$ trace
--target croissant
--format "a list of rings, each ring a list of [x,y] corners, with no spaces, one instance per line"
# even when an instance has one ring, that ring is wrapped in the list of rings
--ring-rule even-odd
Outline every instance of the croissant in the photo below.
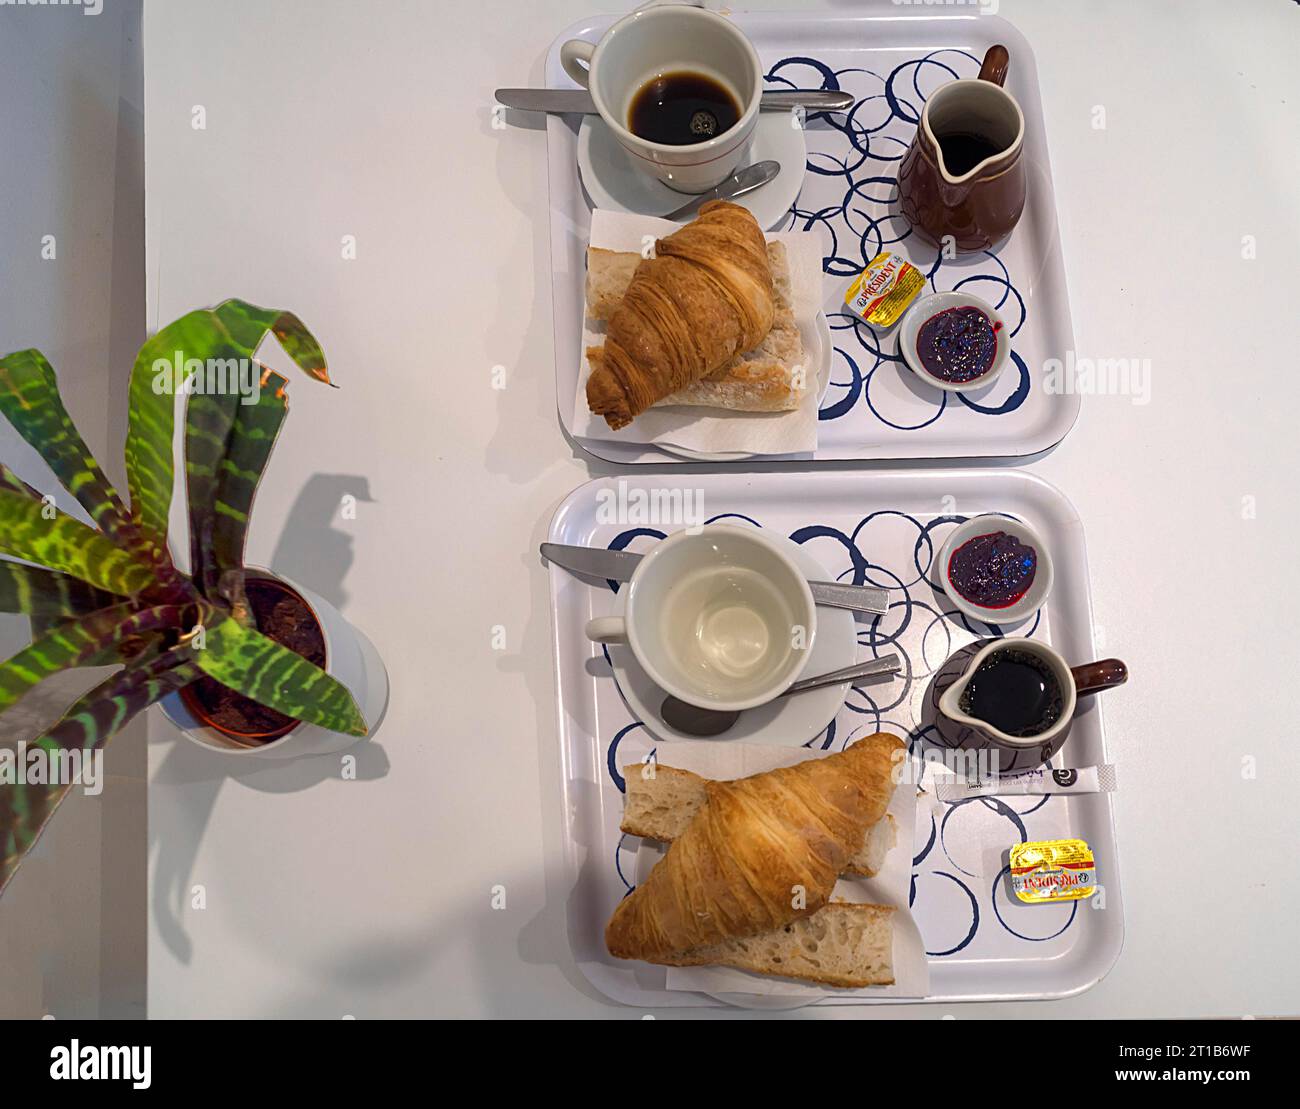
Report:
[[[723,200],[703,204],[697,219],[657,242],[655,257],[640,261],[620,304],[609,320],[604,347],[587,351],[592,370],[585,389],[589,408],[617,430],[655,403],[717,371],[742,352],[755,348],[772,328],[777,308],[773,277],[763,232],[748,210]]]
[[[732,781],[706,781],[706,802],[642,884],[621,902],[606,927],[606,945],[612,956],[656,962],[670,961],[688,951],[732,939],[766,933],[816,912],[828,903],[837,878],[862,842],[865,830],[883,817],[894,788],[893,767],[903,742],[891,734],[877,733],[832,756]]]

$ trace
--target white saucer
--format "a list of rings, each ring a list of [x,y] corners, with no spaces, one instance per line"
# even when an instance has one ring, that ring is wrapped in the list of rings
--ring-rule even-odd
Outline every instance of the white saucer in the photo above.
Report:
[[[807,350],[816,351],[811,360],[814,367],[814,386],[816,390],[818,411],[822,405],[829,388],[834,347],[828,320],[823,311],[819,312],[815,319],[812,334],[805,334],[801,329],[801,338]],[[669,454],[693,461],[710,462],[729,462],[768,457],[751,452],[737,451],[705,452],[667,442],[656,442],[651,445]]]
[[[830,724],[844,703],[852,683],[848,682],[778,699],[765,705],[742,712],[733,728],[711,739],[799,746],[817,737]],[[703,737],[674,730],[661,720],[659,709],[666,695],[641,669],[627,646],[611,645],[608,650],[615,680],[630,709],[652,735],[661,740],[699,740]],[[857,641],[854,615],[847,610],[818,607],[815,641],[803,675],[810,677],[854,664],[857,659]],[[810,580],[825,580],[826,572],[819,562],[793,541],[764,529],[764,535],[783,547]]]
[[[577,158],[583,184],[595,207],[644,215],[662,216],[684,205],[691,197],[673,190],[642,172],[598,115],[585,114],[578,133]],[[790,113],[774,111],[761,112],[743,165],[765,160],[778,160],[782,169],[772,181],[735,201],[752,213],[761,227],[769,230],[781,223],[798,196],[806,171],[806,143],[803,128],[792,125]]]

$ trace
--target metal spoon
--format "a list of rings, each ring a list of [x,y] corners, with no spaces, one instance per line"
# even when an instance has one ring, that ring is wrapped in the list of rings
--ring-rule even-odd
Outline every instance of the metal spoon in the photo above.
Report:
[[[739,718],[741,711],[712,709],[695,706],[669,695],[662,704],[659,717],[668,725],[679,732],[705,737],[718,735],[729,730]],[[895,652],[876,659],[792,683],[779,697],[783,697],[851,680],[898,673],[901,668],[901,660]]]
[[[705,202],[717,199],[730,200],[754,191],[777,176],[781,169],[780,162],[773,160],[763,160],[737,171],[718,185],[704,193],[694,196],[685,204],[660,218],[676,220],[689,214]]]

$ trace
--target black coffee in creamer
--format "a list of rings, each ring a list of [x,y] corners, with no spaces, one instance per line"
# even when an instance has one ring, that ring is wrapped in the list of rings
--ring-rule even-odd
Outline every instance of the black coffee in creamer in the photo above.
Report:
[[[1035,654],[1012,647],[989,654],[975,671],[962,694],[960,706],[964,713],[991,725],[1009,736],[1027,738],[1044,732],[1059,720],[1063,706],[1063,696],[1059,683],[1047,664]]]

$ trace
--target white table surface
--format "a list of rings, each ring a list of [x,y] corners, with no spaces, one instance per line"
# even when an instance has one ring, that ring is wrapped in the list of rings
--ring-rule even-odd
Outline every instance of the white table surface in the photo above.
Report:
[[[574,968],[567,943],[546,574],[534,553],[555,507],[574,486],[609,468],[575,455],[555,416],[544,128],[491,128],[492,88],[541,83],[542,57],[557,31],[591,11],[582,0],[480,3],[171,0],[145,5],[149,327],[230,295],[295,308],[321,336],[341,391],[293,382],[293,412],[256,507],[250,554],[334,599],[385,655],[394,690],[387,721],[348,782],[332,758],[253,770],[188,745],[159,717],[150,723],[150,1010],[151,1016],[640,1016],[597,995]],[[1273,1015],[1300,1011],[1300,969],[1291,935],[1300,912],[1294,869],[1297,636],[1295,321],[1298,272],[1296,6],[1290,3],[1003,3],[999,8],[1033,43],[1040,73],[1078,353],[1152,360],[1151,403],[1092,396],[1067,441],[1029,465],[1068,492],[1085,521],[1097,623],[1134,678],[1104,703],[1110,748],[1123,788],[1115,797],[1127,917],[1125,950],[1110,976],[1068,1001],[955,1007],[956,1017]],[[938,1018],[954,1010],[923,1006],[819,1010],[809,1015]],[[338,512],[344,494],[359,497],[355,521]],[[343,235],[356,235],[356,260],[340,258]],[[505,366],[508,388],[492,389],[493,367]],[[206,109],[206,130],[191,128],[193,106]],[[506,909],[491,908],[494,887],[505,887]]]

